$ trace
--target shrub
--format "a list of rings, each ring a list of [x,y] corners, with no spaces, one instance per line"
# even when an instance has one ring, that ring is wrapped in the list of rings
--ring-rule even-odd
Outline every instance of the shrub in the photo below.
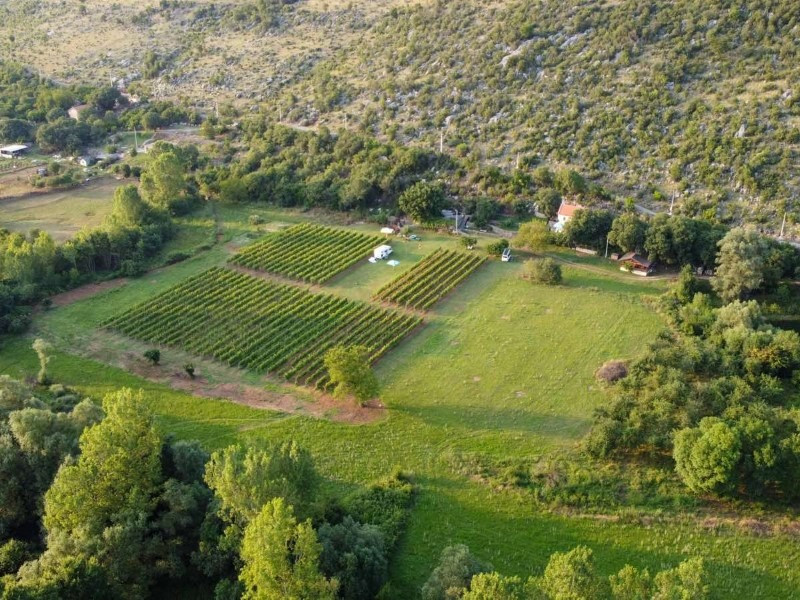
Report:
[[[562,273],[560,265],[550,258],[532,259],[524,263],[522,277],[536,283],[541,283],[549,285],[556,285],[562,283]]]
[[[175,264],[181,262],[190,258],[190,254],[183,252],[177,251],[175,252],[171,252],[166,258],[166,264]]]
[[[154,366],[158,365],[160,361],[161,355],[159,349],[149,349],[143,353],[143,357],[149,361]]]
[[[346,507],[351,514],[356,515],[361,522],[374,525],[383,533],[387,549],[391,549],[396,543],[403,531],[409,517],[415,489],[409,475],[401,472],[396,472],[390,476],[371,485],[367,490],[356,493],[346,502]]]
[[[478,242],[477,238],[473,237],[466,236],[462,236],[458,242],[465,248],[471,250],[476,247]]]
[[[191,379],[195,379],[195,367],[193,363],[187,363],[183,366],[184,370]]]
[[[490,255],[495,256],[500,256],[505,249],[509,247],[509,241],[505,239],[501,239],[497,241],[487,245],[487,251]]]

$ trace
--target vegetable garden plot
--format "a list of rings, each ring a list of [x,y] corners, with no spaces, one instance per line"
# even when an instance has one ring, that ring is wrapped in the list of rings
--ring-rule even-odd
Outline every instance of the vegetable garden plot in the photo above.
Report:
[[[231,270],[216,267],[188,279],[145,302],[131,308],[105,323],[105,327],[143,341],[178,347],[195,354],[214,358],[228,364],[260,372],[272,372],[298,383],[326,387],[328,380],[323,360],[326,351],[337,344],[363,345],[370,349],[370,360],[376,360],[422,322],[419,317],[326,294],[316,294],[299,287],[267,281]]]
[[[270,235],[244,248],[231,259],[232,263],[249,268],[269,272],[312,283],[322,283],[368,255],[376,245],[383,243],[384,238],[352,231],[340,230],[307,223],[303,223]]]
[[[440,248],[426,257],[400,276],[391,281],[377,292],[374,298],[418,309],[428,309],[465,279],[486,260],[485,256],[449,250],[445,250]]]

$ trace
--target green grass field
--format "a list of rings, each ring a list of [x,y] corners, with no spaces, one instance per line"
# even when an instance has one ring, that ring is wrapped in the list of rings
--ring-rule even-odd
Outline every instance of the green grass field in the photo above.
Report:
[[[182,438],[197,438],[212,450],[236,441],[296,439],[311,450],[331,492],[351,490],[398,467],[414,472],[421,490],[408,528],[392,566],[393,598],[414,598],[445,545],[462,542],[504,574],[540,573],[551,553],[585,543],[594,549],[599,569],[607,575],[628,563],[657,570],[673,566],[688,556],[699,555],[708,559],[715,598],[790,598],[800,586],[800,545],[788,537],[755,537],[738,531],[704,529],[691,519],[625,519],[570,516],[542,512],[522,493],[494,490],[454,474],[445,457],[454,449],[501,458],[527,458],[575,446],[588,429],[593,409],[604,401],[592,374],[605,359],[634,357],[662,326],[659,318],[641,298],[664,290],[664,282],[645,282],[625,274],[566,267],[562,287],[536,286],[517,277],[522,263],[489,262],[430,311],[430,323],[379,362],[377,371],[389,417],[358,425],[255,409],[227,401],[195,397],[91,359],[90,345],[104,342],[96,333],[99,322],[211,266],[223,264],[231,250],[220,244],[208,252],[93,297],[38,315],[31,336],[7,340],[0,352],[0,372],[27,378],[37,371],[30,339],[39,334],[53,341],[60,350],[51,364],[53,378],[95,396],[123,385],[144,389],[163,429]],[[424,233],[420,243],[396,243],[397,268],[363,262],[320,287],[327,292],[364,299],[433,249],[455,243],[449,238]],[[248,209],[230,209],[218,215],[233,237],[245,235],[251,227],[239,224]],[[271,214],[268,226],[303,218],[297,214]]]
[[[0,227],[25,233],[32,229],[38,229],[48,232],[56,241],[63,241],[73,236],[83,228],[99,226],[111,211],[114,190],[122,183],[110,177],[100,179],[72,189],[32,195],[17,199],[0,200]]]

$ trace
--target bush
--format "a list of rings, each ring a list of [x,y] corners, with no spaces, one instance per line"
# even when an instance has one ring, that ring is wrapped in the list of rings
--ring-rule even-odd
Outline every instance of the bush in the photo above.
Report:
[[[462,236],[459,241],[460,245],[467,249],[471,250],[475,248],[478,242],[477,238],[473,237],[466,236]]]
[[[509,247],[509,243],[507,239],[502,239],[487,245],[487,251],[490,255],[495,256],[500,256],[505,249]]]
[[[184,252],[177,251],[175,252],[171,252],[166,258],[166,264],[175,264],[183,261],[188,259],[191,255]]]
[[[550,258],[534,259],[526,261],[523,267],[523,278],[537,283],[541,283],[549,285],[559,285],[562,281],[562,273],[560,265]]]
[[[357,516],[358,520],[364,523],[374,525],[383,533],[388,551],[393,547],[402,533],[409,517],[415,489],[409,476],[401,472],[396,472],[387,478],[372,484],[369,489],[357,493],[346,502],[346,509],[352,514]]]
[[[160,361],[161,355],[159,349],[149,349],[143,353],[143,357],[149,361],[154,366],[158,365]]]

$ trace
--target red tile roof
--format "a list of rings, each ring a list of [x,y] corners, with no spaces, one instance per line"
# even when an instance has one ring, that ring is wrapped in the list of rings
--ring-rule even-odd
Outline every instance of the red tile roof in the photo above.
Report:
[[[558,215],[561,216],[572,217],[577,210],[585,208],[583,206],[576,204],[569,204],[562,201],[562,202],[558,210]]]

